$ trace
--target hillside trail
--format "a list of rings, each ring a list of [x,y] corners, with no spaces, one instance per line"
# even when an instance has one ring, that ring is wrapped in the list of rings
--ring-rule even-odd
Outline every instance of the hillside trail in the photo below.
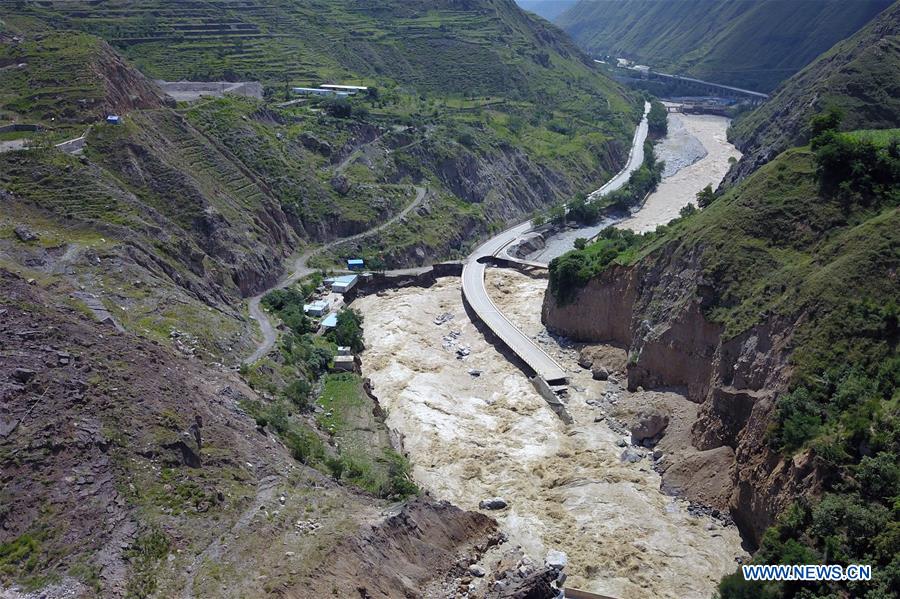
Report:
[[[388,220],[366,231],[350,236],[341,238],[315,248],[307,249],[295,260],[290,273],[273,286],[250,298],[248,306],[250,317],[259,324],[262,339],[252,354],[243,361],[244,364],[252,364],[263,358],[274,346],[277,336],[275,328],[272,322],[260,305],[262,298],[271,291],[287,287],[316,271],[307,265],[311,258],[347,243],[353,242],[377,234],[406,217],[409,213],[421,205],[427,194],[427,187],[419,186],[414,186],[416,195],[413,201],[397,214]]]

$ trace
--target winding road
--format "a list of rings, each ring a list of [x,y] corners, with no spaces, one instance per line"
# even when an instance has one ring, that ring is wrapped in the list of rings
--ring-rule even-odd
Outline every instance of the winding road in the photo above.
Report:
[[[564,383],[567,378],[565,370],[504,316],[491,299],[486,288],[484,278],[486,266],[483,260],[505,252],[508,246],[533,229],[531,222],[527,221],[503,232],[481,244],[468,258],[463,268],[463,296],[481,320],[539,376],[552,385]],[[632,172],[640,168],[644,159],[643,146],[648,133],[647,117],[651,105],[645,101],[643,117],[636,129],[628,159],[624,168],[608,182],[588,197],[594,199],[606,193],[620,188],[626,184]],[[514,259],[504,254],[505,259]]]
[[[260,305],[262,297],[274,290],[284,288],[315,272],[316,269],[308,267],[308,261],[313,257],[343,244],[359,240],[378,233],[399,221],[421,205],[427,193],[427,188],[415,185],[416,197],[410,204],[392,218],[377,226],[355,235],[338,239],[322,246],[306,250],[294,262],[291,272],[274,286],[250,298],[248,306],[250,317],[258,323],[263,338],[253,353],[242,362],[246,364],[252,364],[263,358],[274,346],[277,336],[276,330],[269,317]]]

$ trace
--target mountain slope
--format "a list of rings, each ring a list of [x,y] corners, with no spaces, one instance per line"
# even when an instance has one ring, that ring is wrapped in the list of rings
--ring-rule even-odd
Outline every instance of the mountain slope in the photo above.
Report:
[[[767,92],[839,41],[855,32],[882,10],[891,4],[891,0],[863,0],[848,2],[841,0],[706,0],[583,0],[558,18],[557,23],[571,35],[579,45],[592,54],[629,57],[663,71],[688,75],[714,82]]]
[[[641,239],[627,238],[624,251],[607,239],[553,261],[550,266],[551,285],[544,302],[543,317],[547,327],[578,340],[612,342],[628,348],[628,389],[680,387],[700,407],[690,432],[690,448],[681,456],[676,448],[662,466],[664,485],[731,512],[744,534],[761,547],[754,560],[765,563],[853,563],[860,559],[878,563],[876,581],[862,589],[846,584],[809,584],[810,596],[887,597],[895,590],[897,512],[891,509],[900,487],[896,466],[900,449],[900,359],[896,297],[900,297],[897,270],[900,266],[900,159],[897,133],[827,134],[811,148],[791,148],[698,212]],[[723,583],[721,597],[795,597],[792,585],[748,585],[739,574]],[[602,259],[599,271],[585,282],[565,273],[593,268]],[[707,496],[703,481],[716,481],[722,488]]]
[[[382,0],[376,3],[359,0],[257,0],[219,3],[113,0],[97,11],[91,1],[67,1],[25,6],[20,15],[38,17],[56,28],[75,28],[104,37],[151,77],[173,80],[260,79],[267,83],[317,83],[325,79],[362,79],[381,88],[393,83],[412,85],[421,90],[453,95],[493,94],[511,98],[564,97],[573,90],[612,92],[609,81],[590,72],[588,59],[557,29],[519,10],[513,0]],[[107,16],[115,16],[114,27]]]
[[[550,21],[554,21],[564,12],[576,4],[578,0],[516,0],[518,5],[524,10],[534,13]]]
[[[790,146],[808,142],[810,120],[816,114],[834,106],[843,112],[843,129],[879,129],[900,127],[900,3],[895,3],[854,36],[839,43],[781,86],[769,101],[753,112],[736,121],[730,134],[735,145],[744,153],[744,157],[728,176],[731,181],[745,176]]]

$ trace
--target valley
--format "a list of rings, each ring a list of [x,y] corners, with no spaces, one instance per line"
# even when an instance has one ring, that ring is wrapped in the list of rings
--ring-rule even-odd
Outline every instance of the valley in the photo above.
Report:
[[[900,594],[898,286],[900,185],[900,1],[669,0],[187,0],[48,0],[0,4],[0,597],[6,599],[332,597],[455,599],[594,599],[886,599]],[[746,564],[872,564],[871,580],[751,581],[744,577]]]

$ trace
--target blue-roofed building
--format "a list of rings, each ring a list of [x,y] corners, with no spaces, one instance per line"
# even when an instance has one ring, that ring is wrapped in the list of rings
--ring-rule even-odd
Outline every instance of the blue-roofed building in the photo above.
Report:
[[[364,259],[347,259],[347,266],[349,270],[362,270],[364,267]]]
[[[321,326],[327,329],[336,327],[337,323],[337,313],[332,311],[326,318],[321,321]]]
[[[114,124],[116,125],[120,124],[121,120],[121,117],[117,115],[108,115],[106,118],[106,122],[110,124]]]

